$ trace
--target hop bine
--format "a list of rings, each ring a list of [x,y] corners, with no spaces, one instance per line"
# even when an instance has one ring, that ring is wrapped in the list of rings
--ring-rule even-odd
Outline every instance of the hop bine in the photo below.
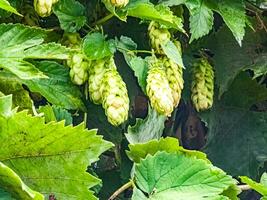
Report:
[[[181,98],[181,94],[184,84],[182,67],[175,63],[173,61],[166,57],[164,57],[163,60],[163,64],[165,68],[169,85],[171,89],[173,100],[174,105],[172,106],[177,107],[179,103]]]
[[[38,15],[42,17],[46,17],[50,15],[51,15],[52,11],[52,7],[54,3],[55,4],[58,0],[34,0],[34,6],[35,10],[38,14]]]
[[[212,105],[213,104],[214,84],[214,72],[212,67],[206,58],[203,58],[193,65],[193,78],[191,88],[191,99],[193,103],[193,104],[197,111],[201,111],[209,109]]]
[[[129,2],[129,0],[110,0],[110,2],[113,6],[118,7],[125,7]]]
[[[157,22],[153,21],[152,20],[148,28],[148,33],[150,40],[151,47],[154,49],[155,53],[160,54],[164,54],[164,53],[161,46],[165,44],[170,40],[171,36],[170,32],[165,28],[160,28],[160,26]]]
[[[147,84],[146,91],[149,98],[151,102],[151,105],[157,112],[166,116],[170,116],[173,110],[174,104],[174,100],[172,94],[172,90],[170,87],[169,83],[163,63],[162,59],[156,59],[156,60],[150,62],[150,68],[148,72],[147,80]]]
[[[102,105],[105,110],[105,113],[108,119],[108,120],[112,125],[117,126],[121,124],[125,121],[126,121],[128,117],[129,105],[129,99],[126,86],[121,77],[116,69],[116,68],[113,57],[107,63],[106,69],[104,73],[100,89],[102,98]]]

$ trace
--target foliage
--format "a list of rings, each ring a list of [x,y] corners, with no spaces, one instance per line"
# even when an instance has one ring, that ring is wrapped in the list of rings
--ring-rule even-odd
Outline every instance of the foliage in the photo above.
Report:
[[[266,0],[150,0],[0,0],[0,190],[0,199],[59,199],[120,199],[124,200],[167,199],[195,199],[226,200],[251,199],[252,189],[262,195],[261,200],[267,200],[266,178],[267,164],[267,61],[267,21],[266,17],[267,7]],[[247,193],[240,191],[250,189]]]

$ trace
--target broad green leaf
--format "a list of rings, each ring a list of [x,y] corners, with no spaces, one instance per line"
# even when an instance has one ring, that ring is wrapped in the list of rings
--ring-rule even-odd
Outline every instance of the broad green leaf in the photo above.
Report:
[[[8,76],[5,76],[5,73],[1,72],[0,73],[0,90],[3,94],[7,95],[12,94],[13,102],[14,107],[19,107],[19,111],[20,110],[26,109],[30,111],[32,110],[32,101],[29,95],[29,92],[23,88],[22,84],[20,81]]]
[[[190,31],[191,35],[190,42],[191,42],[200,38],[203,36],[208,34],[212,28],[214,19],[212,10],[207,6],[204,0],[196,0],[198,1],[192,0],[187,0],[185,4],[189,10],[190,14]]]
[[[12,95],[7,95],[9,96],[1,96],[0,99],[0,116],[7,117],[8,117],[12,115]]]
[[[40,55],[40,51],[44,51],[43,58],[62,59],[67,58],[69,51],[62,52],[63,48],[62,46],[60,53],[58,45],[52,44],[41,45],[44,41],[44,39],[48,32],[39,28],[27,27],[20,24],[0,24],[0,67],[11,72],[17,76],[22,79],[47,78],[47,77],[31,63],[23,59],[27,58],[26,54],[30,55],[34,55],[34,52],[36,52],[34,57],[32,58],[39,59],[36,55]],[[51,48],[56,50],[54,57],[46,48]],[[33,48],[33,51],[30,49]],[[42,56],[39,57],[42,58]]]
[[[206,160],[204,161],[209,162],[205,154],[199,151],[189,150],[184,149],[183,147],[179,146],[179,141],[174,138],[169,137],[165,138],[161,138],[160,140],[152,140],[146,143],[140,144],[130,144],[129,147],[129,151],[127,151],[127,153],[128,157],[136,163],[139,163],[141,159],[143,159],[148,155],[153,155],[158,152],[160,151],[164,151],[169,153],[173,153],[184,154],[188,156],[197,157],[195,158]]]
[[[126,7],[129,16],[136,17],[147,20],[151,20],[156,21],[163,25],[167,26],[167,27],[176,29],[182,32],[185,32],[183,28],[182,19],[174,15],[173,14],[168,7],[163,5],[159,5],[155,6],[154,4],[147,2],[145,3],[143,2],[137,3],[131,6]]]
[[[85,110],[84,104],[82,100],[82,95],[78,87],[73,84],[70,79],[69,74],[69,70],[65,67],[55,62],[49,61],[43,61],[41,62],[35,63],[39,70],[43,72],[49,79],[42,79],[22,80],[23,83],[28,86],[31,91],[40,93],[43,96],[51,103],[57,106],[67,109],[74,109],[72,110],[78,109]]]
[[[72,51],[69,49],[56,43],[47,43],[49,44],[44,44],[36,46],[25,51],[25,58],[34,59],[68,59]]]
[[[208,155],[209,159],[217,166],[223,169],[234,176],[242,174],[254,178],[256,178],[263,163],[267,161],[267,113],[265,112],[255,112],[250,110],[250,107],[255,103],[267,100],[267,89],[264,87],[257,84],[256,80],[252,80],[246,73],[241,73],[234,81],[228,92],[223,95],[221,101],[215,100],[213,110],[201,114],[201,118],[207,124],[208,130],[208,139],[207,144],[204,150]]]
[[[63,120],[65,120],[65,126],[73,124],[72,116],[71,115],[68,111],[60,107],[54,105],[50,106],[51,105],[47,105],[45,106],[40,106],[38,110],[39,112],[44,114],[45,122],[47,123],[52,121],[56,121],[59,122]]]
[[[183,4],[187,1],[185,0],[160,0],[160,4],[161,3],[167,6],[175,6]]]
[[[182,66],[184,69],[184,66],[182,58],[182,53],[175,45],[172,41],[169,41],[165,44],[161,44],[161,46],[163,50],[167,57],[180,66]]]
[[[166,119],[166,117],[162,115],[159,115],[155,110],[150,107],[149,106],[149,111],[147,116],[145,119],[141,119],[137,118],[136,120],[136,124],[133,126],[128,125],[127,134],[125,134],[125,135],[127,139],[130,144],[143,143],[147,142],[153,139],[160,139],[163,133],[164,127],[164,123]]]
[[[144,93],[146,93],[146,82],[147,74],[149,66],[147,59],[144,59],[136,55],[133,51],[134,51],[137,49],[137,45],[131,38],[123,36],[121,36],[119,41],[116,41],[116,45],[118,50],[123,53],[125,59],[130,68],[134,71],[134,74],[138,81],[138,83]]]
[[[96,135],[97,130],[88,130],[83,128],[83,124],[76,126],[64,126],[64,122],[51,122],[47,125],[42,117],[34,117],[24,112],[19,112],[7,118],[0,116],[0,122],[1,126],[0,133],[0,141],[1,145],[0,154],[0,161],[11,169],[21,177],[22,181],[34,190],[40,191],[47,199],[50,194],[54,194],[57,199],[92,199],[96,199],[91,191],[87,190],[97,184],[101,181],[86,172],[87,166],[98,160],[99,155],[113,145],[103,140],[101,136]]]
[[[254,63],[244,68],[244,70],[251,69],[249,70],[253,70],[254,73],[253,78],[254,79],[267,74],[267,64],[266,62],[267,58],[267,54],[265,53],[262,54],[255,58]]]
[[[29,188],[14,171],[5,165],[1,162],[0,163],[0,188],[6,191],[13,197],[17,199],[30,200],[44,200],[44,196],[41,194]],[[12,198],[7,196],[3,197],[7,200],[10,200],[14,198]],[[0,194],[0,200],[2,197],[0,192]]]
[[[85,8],[82,4],[75,0],[60,0],[53,8],[54,13],[56,14],[60,22],[60,27],[67,32],[75,32],[82,28],[86,22],[86,18],[85,13],[86,9]]]
[[[115,42],[112,40],[105,41],[105,36],[104,36],[100,33],[89,33],[85,38],[83,42],[83,50],[86,56],[90,59],[94,60],[101,59],[108,56],[112,56],[116,50],[115,47]]]
[[[162,152],[158,152],[153,156],[149,155],[139,163],[135,165],[135,170],[134,177],[138,188],[148,195],[147,199],[156,200],[164,199],[165,200],[182,200],[186,199],[195,200],[206,199],[204,200],[217,199],[230,199],[221,195],[223,191],[236,184],[235,180],[220,169],[215,167],[201,159],[197,159],[193,157],[188,157],[181,154]]]
[[[261,32],[253,32],[252,30],[248,30],[244,39],[242,43],[242,48],[238,45],[232,36],[231,32],[224,26],[215,34],[210,36],[202,45],[211,50],[214,54],[213,61],[214,59],[215,75],[216,79],[215,80],[219,88],[219,96],[226,92],[234,79],[240,72],[248,66],[252,66],[257,60],[258,57],[264,55],[264,53],[261,53],[263,49],[266,50],[266,47],[261,45],[267,41],[265,33]]]
[[[218,7],[216,11],[221,15],[225,22],[232,32],[235,38],[241,47],[241,45],[242,41],[245,34],[246,18],[245,8],[244,1],[236,0],[220,0],[216,3]]]
[[[12,13],[16,14],[20,16],[23,16],[19,13],[18,13],[16,9],[10,5],[10,3],[6,0],[0,0],[0,8]]]
[[[256,191],[262,195],[267,196],[267,186],[264,185],[260,183],[258,183],[249,178],[245,176],[241,176],[238,178],[240,178],[242,183],[244,183],[248,185],[254,190]]]

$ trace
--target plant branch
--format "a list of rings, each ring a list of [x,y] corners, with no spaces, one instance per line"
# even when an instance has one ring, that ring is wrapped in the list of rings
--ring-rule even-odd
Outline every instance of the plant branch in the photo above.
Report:
[[[111,19],[114,15],[111,13],[110,14],[98,20],[92,24],[93,26],[100,25],[104,24],[105,22]]]
[[[132,180],[131,180],[125,184],[115,191],[112,195],[108,200],[113,200],[119,195],[127,189],[133,186],[134,184]]]
[[[88,83],[86,82],[84,86],[84,94],[87,101],[88,99]],[[87,126],[87,112],[84,112],[84,127],[86,130]]]
[[[238,185],[238,188],[242,190],[242,191],[246,191],[251,189],[252,188],[248,185]]]

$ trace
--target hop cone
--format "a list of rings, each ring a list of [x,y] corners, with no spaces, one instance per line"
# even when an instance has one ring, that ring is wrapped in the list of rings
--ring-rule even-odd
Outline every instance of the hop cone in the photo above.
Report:
[[[174,107],[177,107],[179,103],[181,98],[181,94],[183,87],[184,84],[182,67],[178,65],[168,58],[164,56],[163,60],[164,66],[166,71],[167,77],[172,93],[172,95],[174,103]]]
[[[89,69],[89,86],[88,86],[90,98],[92,102],[93,102],[96,104],[101,104],[102,102],[102,95],[100,90],[102,82],[103,77],[106,69],[106,60],[103,59],[93,62]]]
[[[155,50],[155,53],[162,54],[164,54],[163,49],[162,51],[161,45],[164,44],[170,40],[171,36],[170,32],[166,29],[164,28],[160,28],[159,24],[155,23],[157,22],[152,21],[149,26],[148,28],[148,32],[150,40],[151,47]]]
[[[84,55],[82,54],[75,54],[70,58],[71,59],[67,61],[67,65],[71,68],[70,73],[70,75],[72,82],[78,85],[82,85],[84,83],[88,80],[88,69],[90,65],[90,62],[84,59]]]
[[[111,4],[116,7],[125,7],[129,2],[129,0],[110,0]]]
[[[208,109],[212,106],[213,102],[214,86],[214,74],[212,66],[209,63],[207,59],[202,58],[198,61],[200,62],[195,63],[193,67],[193,77],[191,89],[191,97],[193,104],[197,111],[207,110]]]
[[[121,124],[125,121],[126,121],[128,117],[129,105],[129,99],[126,86],[121,77],[114,66],[114,62],[112,58],[109,64],[110,67],[107,68],[104,74],[100,89],[102,96],[102,105],[105,110],[106,115],[108,119],[108,120],[112,125],[117,126]]]
[[[51,15],[52,11],[53,0],[34,0],[34,6],[35,10],[38,14],[38,15],[42,17],[46,17],[50,15]]]
[[[174,101],[172,94],[172,90],[170,87],[168,79],[163,65],[161,60],[157,60],[157,61],[151,63],[150,70],[149,68],[147,79],[147,84],[146,91],[149,98],[151,102],[151,106],[159,113],[168,116],[172,113],[173,109]]]

